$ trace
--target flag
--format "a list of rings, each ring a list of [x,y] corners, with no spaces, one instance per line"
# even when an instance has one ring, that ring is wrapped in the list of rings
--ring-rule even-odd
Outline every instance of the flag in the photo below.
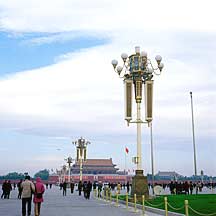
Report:
[[[125,150],[127,154],[129,153],[129,149],[126,147],[125,146]]]

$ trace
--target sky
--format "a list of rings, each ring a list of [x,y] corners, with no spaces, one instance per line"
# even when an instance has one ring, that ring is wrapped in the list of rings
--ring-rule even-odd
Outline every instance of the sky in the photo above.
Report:
[[[155,64],[154,58],[158,53],[162,56],[165,67],[160,76],[154,76],[153,140],[154,152],[154,164],[155,174],[159,171],[175,171],[180,174],[189,176],[194,174],[190,91],[193,91],[194,123],[198,174],[203,170],[204,174],[216,176],[216,125],[215,121],[216,99],[216,65],[215,61],[216,49],[215,1],[211,0],[202,1],[198,0],[183,1],[169,0],[160,1],[156,0],[93,0],[89,1],[75,0],[0,0],[0,136],[0,175],[15,171],[33,174],[42,169],[60,169],[69,155],[75,158],[75,146],[71,143],[82,136],[91,142],[87,151],[88,158],[112,158],[114,163],[122,170],[126,168],[132,170],[137,168],[132,162],[132,157],[136,156],[136,125],[132,124],[128,127],[124,119],[124,93],[123,82],[114,71],[111,63],[111,59],[117,59],[121,65],[121,53],[134,54],[134,46],[139,46],[148,53],[149,59]],[[147,125],[142,124],[142,165],[145,174],[151,173],[150,129]],[[143,101],[142,106],[142,118],[145,113]],[[125,147],[129,148],[129,153],[125,156]],[[133,116],[136,116],[134,103]]]

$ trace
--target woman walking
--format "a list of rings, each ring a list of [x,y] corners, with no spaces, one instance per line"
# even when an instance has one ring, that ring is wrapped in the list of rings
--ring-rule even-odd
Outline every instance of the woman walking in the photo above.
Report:
[[[34,197],[33,201],[35,205],[35,216],[39,216],[40,214],[41,204],[43,201],[43,194],[45,190],[45,188],[42,182],[40,177],[37,177],[36,179],[35,190]]]

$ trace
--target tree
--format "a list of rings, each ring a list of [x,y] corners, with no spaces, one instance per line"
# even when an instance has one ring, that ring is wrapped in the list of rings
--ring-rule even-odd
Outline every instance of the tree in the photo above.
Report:
[[[25,177],[25,175],[21,173],[13,172],[10,173],[8,173],[8,174],[4,176],[0,176],[0,179],[17,180],[20,179],[24,179]]]
[[[42,180],[48,180],[49,176],[49,170],[45,169],[43,170],[41,170],[34,175],[34,178],[40,177]]]

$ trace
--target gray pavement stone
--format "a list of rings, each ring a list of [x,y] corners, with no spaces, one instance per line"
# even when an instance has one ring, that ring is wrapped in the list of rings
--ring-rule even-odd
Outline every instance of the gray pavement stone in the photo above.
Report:
[[[134,213],[133,207],[128,209],[130,210],[126,210],[125,206],[121,205],[118,207],[115,206],[115,203],[110,203],[103,200],[100,200],[93,198],[93,192],[90,199],[91,200],[86,200],[83,196],[79,196],[77,191],[73,194],[69,193],[69,188],[67,192],[67,196],[63,197],[61,192],[58,187],[53,186],[52,189],[47,189],[44,196],[44,202],[41,209],[41,216],[100,216],[131,216],[142,215],[141,211]],[[17,200],[17,190],[13,190],[11,194],[11,198],[8,200],[0,199],[0,216],[21,216],[21,200]],[[157,214],[150,213],[146,212],[145,216],[157,216]],[[34,211],[34,206],[32,203],[32,216]]]

